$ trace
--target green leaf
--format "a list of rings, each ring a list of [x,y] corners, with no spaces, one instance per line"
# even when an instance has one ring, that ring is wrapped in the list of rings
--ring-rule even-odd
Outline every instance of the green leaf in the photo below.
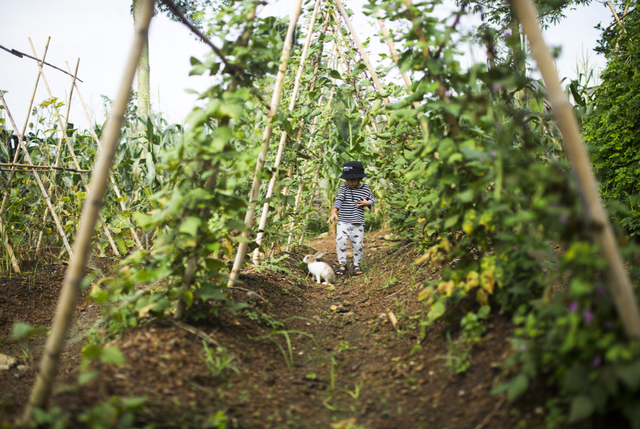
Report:
[[[182,223],[179,228],[179,232],[188,234],[194,237],[197,235],[198,229],[202,223],[202,221],[199,217],[190,216],[185,218],[185,219]]]
[[[339,72],[335,70],[330,70],[332,71],[328,74],[333,78],[342,80],[342,78]]]
[[[590,416],[594,411],[594,405],[588,397],[584,395],[579,395],[574,398],[571,404],[571,407],[569,415],[569,423],[573,423],[577,421],[583,420]]]
[[[82,356],[85,358],[92,359],[97,357],[101,355],[101,350],[100,346],[93,344],[92,344],[85,346],[82,350]]]
[[[484,305],[479,309],[477,314],[478,318],[483,319],[487,318],[489,316],[491,309],[492,308],[488,305]]]
[[[512,401],[520,396],[525,393],[528,388],[529,382],[527,377],[523,374],[519,374],[510,382],[507,391],[507,400]]]
[[[100,354],[100,359],[102,363],[113,365],[122,365],[126,362],[124,356],[120,350],[116,347],[111,346],[104,348]]]
[[[87,372],[81,373],[78,378],[78,384],[82,385],[87,383],[93,380],[99,375],[99,371],[89,371]]]
[[[13,325],[12,335],[14,340],[21,340],[32,336],[37,334],[37,333],[41,332],[41,329],[33,328],[28,324],[23,322],[18,322]]]
[[[444,303],[440,300],[437,301],[437,302],[432,305],[430,310],[428,314],[428,319],[430,323],[441,317],[445,313],[446,309],[446,307]]]

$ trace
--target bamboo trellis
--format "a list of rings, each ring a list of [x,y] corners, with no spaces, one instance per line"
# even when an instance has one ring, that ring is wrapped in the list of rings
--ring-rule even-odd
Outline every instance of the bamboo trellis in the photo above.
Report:
[[[0,168],[4,171],[10,171],[6,188],[9,189],[18,169],[33,173],[37,181],[45,185],[46,180],[40,177],[40,173],[53,170],[53,175],[49,180],[48,189],[41,193],[46,203],[45,211],[40,230],[36,243],[36,255],[40,256],[43,249],[43,243],[44,231],[50,214],[54,222],[56,231],[70,257],[74,255],[61,221],[60,215],[56,213],[53,203],[53,193],[57,172],[61,171],[75,173],[79,173],[84,185],[88,192],[88,184],[85,174],[92,170],[82,170],[74,152],[72,143],[65,131],[69,120],[71,106],[75,94],[79,98],[90,126],[90,130],[100,152],[102,148],[100,140],[97,136],[86,106],[81,96],[77,78],[79,63],[79,58],[73,73],[67,62],[68,74],[71,78],[71,84],[68,96],[66,100],[66,110],[63,116],[54,105],[53,110],[61,132],[56,149],[55,162],[51,165],[34,165],[26,149],[26,130],[29,119],[28,114],[20,133],[14,120],[6,99],[2,96],[2,102],[18,140],[18,147],[11,162],[5,163],[0,163],[0,167],[8,167],[8,169]],[[28,39],[35,57],[28,56],[38,62],[38,72],[29,105],[29,112],[31,112],[40,81],[44,82],[49,98],[53,99],[53,94],[49,86],[42,66],[50,64],[45,62],[51,38],[47,39],[41,60],[38,58],[30,38]],[[19,263],[9,239],[9,235],[2,220],[10,193],[5,191],[0,208],[0,236],[14,271],[20,273]],[[116,257],[120,254],[105,220],[100,213],[104,234],[109,242],[111,248]],[[63,147],[64,142],[76,168],[71,168],[60,165]],[[122,210],[126,211],[123,196],[112,174],[110,174],[110,180],[113,185],[113,189]],[[138,249],[144,248],[135,229],[132,225],[129,229],[131,236],[134,240]],[[22,152],[26,153],[27,164],[19,164],[17,160]],[[64,70],[51,66],[59,70]]]
[[[125,110],[129,97],[135,71],[148,31],[155,0],[145,0],[143,18],[136,23],[136,34],[117,98],[113,106],[98,160],[94,166],[88,201],[84,206],[78,236],[74,245],[75,252],[68,251],[72,257],[54,321],[54,325],[46,346],[37,381],[24,414],[25,420],[29,420],[35,407],[44,407],[50,393],[67,328],[69,324],[86,263],[93,233],[109,178],[109,171],[116,149]],[[559,126],[565,139],[569,159],[577,174],[595,239],[600,243],[603,254],[609,265],[609,278],[615,302],[628,337],[640,339],[640,316],[612,229],[600,202],[598,190],[573,112],[560,86],[550,53],[543,40],[537,20],[536,10],[530,0],[512,0],[531,44],[532,52],[545,81]],[[277,113],[285,79],[294,30],[301,10],[302,0],[298,0],[294,6],[282,54],[270,107],[268,124],[264,131],[262,149],[257,159],[250,197],[250,205],[245,220],[244,238],[250,237],[261,180],[261,174],[266,158],[273,129],[272,120]],[[340,1],[335,1],[368,68],[378,92],[384,95],[384,90],[372,67]],[[247,249],[247,241],[239,245],[228,286],[232,286],[238,278]],[[430,56],[424,34],[418,24],[415,30],[422,45],[425,58]],[[34,173],[52,214],[55,218],[53,209],[37,173],[34,168]],[[23,140],[23,132],[19,137],[21,146],[31,167],[32,163]],[[438,94],[446,103],[447,97],[439,86]],[[404,0],[408,9],[412,7],[410,0]],[[313,22],[309,30],[309,35],[313,28]],[[0,92],[5,108],[6,103]],[[15,129],[13,118],[9,115]]]

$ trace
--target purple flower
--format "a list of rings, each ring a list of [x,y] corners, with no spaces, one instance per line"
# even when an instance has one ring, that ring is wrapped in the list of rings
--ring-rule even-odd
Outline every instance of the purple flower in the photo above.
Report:
[[[569,312],[574,312],[578,310],[579,306],[578,302],[577,301],[573,301],[569,304],[568,309]]]
[[[450,97],[452,93],[450,92],[452,91],[448,90],[445,92],[445,96],[448,97]]]
[[[498,84],[493,84],[491,88],[491,92],[497,92],[500,90],[501,86]]]
[[[515,252],[519,249],[518,248],[517,246],[513,246],[512,249],[513,252]]]
[[[597,356],[593,359],[592,363],[592,367],[595,368],[599,367],[602,363],[602,359],[600,356]]]
[[[597,290],[597,295],[600,296],[604,296],[606,293],[606,288],[602,286],[600,286]]]
[[[569,219],[569,218],[567,214],[561,214],[559,217],[559,222],[563,224],[567,224]]]
[[[395,9],[396,6],[393,4],[392,3],[389,7],[389,9],[393,9],[391,10]]]
[[[585,309],[583,313],[583,318],[584,322],[588,324],[589,323],[593,320],[594,316],[593,312],[589,309]]]
[[[495,158],[497,154],[498,153],[494,150],[492,150],[490,154],[491,156],[491,157]]]
[[[511,36],[511,33],[507,31],[503,34],[503,36],[504,40],[508,40]]]

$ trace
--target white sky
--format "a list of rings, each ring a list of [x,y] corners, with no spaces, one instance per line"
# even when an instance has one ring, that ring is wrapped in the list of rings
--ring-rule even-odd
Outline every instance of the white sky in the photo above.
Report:
[[[102,121],[103,115],[101,93],[114,99],[132,39],[133,21],[130,12],[131,0],[24,0],[18,1],[0,0],[2,23],[0,27],[0,45],[32,55],[27,37],[31,37],[38,57],[41,57],[48,36],[52,37],[46,61],[66,70],[65,60],[74,68],[77,58],[81,59],[78,77],[84,81],[80,86],[83,97],[93,115]],[[150,36],[152,110],[161,111],[170,122],[182,122],[195,103],[195,95],[184,92],[185,87],[203,91],[208,86],[209,77],[188,77],[191,55],[202,59],[209,49],[190,35],[185,27],[160,15],[152,21]],[[613,21],[607,7],[595,2],[590,7],[569,11],[565,20],[558,26],[545,33],[548,44],[564,48],[557,65],[561,77],[575,77],[575,62],[585,53],[589,53],[592,63],[600,68],[604,67],[604,59],[596,56],[593,50],[599,35],[593,27],[601,21],[606,25]],[[10,91],[4,96],[18,126],[22,129],[37,74],[37,62],[25,58],[21,59],[0,49],[0,89]],[[367,36],[372,37],[371,49],[375,52],[386,52],[386,46],[378,43],[379,37],[374,37],[378,30],[371,19],[360,13],[364,0],[346,0],[345,5],[355,11],[354,24],[363,41]],[[47,67],[45,74],[54,96],[66,100],[71,80],[69,76]],[[289,15],[293,0],[276,0],[261,10],[261,15]],[[74,97],[69,121],[85,129],[88,123],[78,98]],[[39,103],[49,98],[45,87],[41,81],[35,101]]]

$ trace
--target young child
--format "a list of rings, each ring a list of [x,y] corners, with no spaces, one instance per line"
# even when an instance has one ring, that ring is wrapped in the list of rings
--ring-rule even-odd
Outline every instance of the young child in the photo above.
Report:
[[[347,182],[341,186],[336,197],[328,223],[334,220],[338,221],[337,227],[336,246],[340,268],[336,271],[336,275],[341,276],[345,275],[347,271],[347,241],[350,241],[353,250],[354,276],[364,274],[360,266],[363,257],[364,219],[364,207],[372,208],[375,200],[369,187],[365,184],[361,183],[361,179],[367,176],[361,163],[357,161],[348,161],[343,166],[343,174],[339,177]]]

